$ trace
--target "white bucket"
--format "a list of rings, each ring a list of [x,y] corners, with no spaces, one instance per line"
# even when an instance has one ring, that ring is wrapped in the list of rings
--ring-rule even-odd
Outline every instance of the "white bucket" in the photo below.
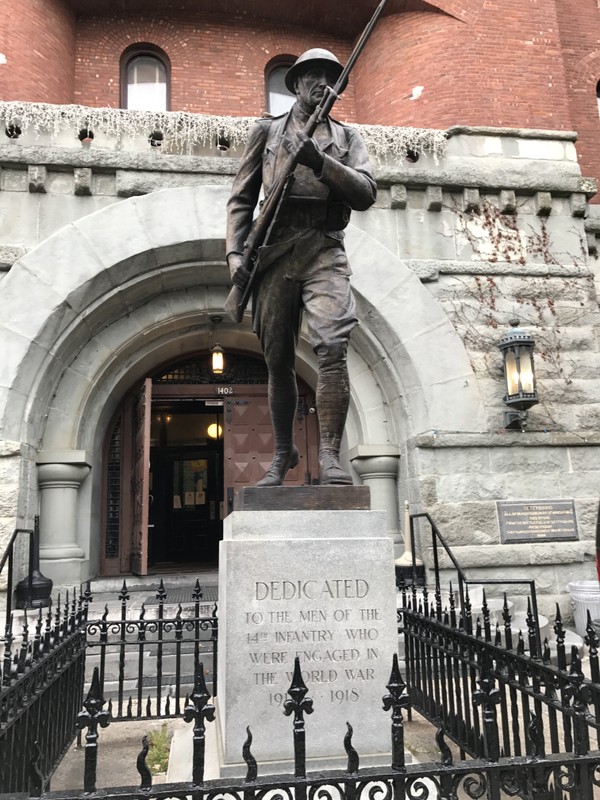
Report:
[[[588,609],[590,613],[592,620],[600,618],[600,581],[573,581],[566,586],[570,593],[574,611],[575,628],[577,633],[582,637],[586,636],[587,616]]]

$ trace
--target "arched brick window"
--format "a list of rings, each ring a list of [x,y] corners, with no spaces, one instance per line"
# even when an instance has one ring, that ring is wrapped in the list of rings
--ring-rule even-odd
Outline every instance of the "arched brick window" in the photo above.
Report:
[[[170,110],[170,63],[166,54],[156,46],[145,43],[139,43],[131,46],[124,51],[121,60],[121,106],[130,110],[163,111]]]
[[[265,79],[267,110],[271,114],[275,116],[285,113],[290,109],[295,100],[295,95],[289,92],[284,81],[285,75],[290,66],[294,63],[295,59],[293,56],[280,56],[268,63],[265,72]]]

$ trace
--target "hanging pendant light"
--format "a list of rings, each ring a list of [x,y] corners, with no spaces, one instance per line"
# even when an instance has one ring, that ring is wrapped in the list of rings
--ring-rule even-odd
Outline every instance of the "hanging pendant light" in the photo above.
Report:
[[[214,375],[222,375],[224,371],[224,351],[218,343],[211,349],[211,370]]]

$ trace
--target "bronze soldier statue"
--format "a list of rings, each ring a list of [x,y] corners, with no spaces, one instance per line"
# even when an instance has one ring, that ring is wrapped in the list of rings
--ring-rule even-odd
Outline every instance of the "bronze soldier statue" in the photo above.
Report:
[[[251,131],[227,208],[227,259],[233,283],[242,290],[250,279],[242,255],[262,186],[267,198],[277,175],[290,153],[296,155],[298,164],[285,199],[278,212],[267,245],[259,248],[258,265],[252,288],[254,329],[260,341],[268,370],[268,398],[275,439],[275,452],[272,463],[257,486],[280,486],[288,470],[296,466],[300,456],[292,439],[298,395],[295,371],[295,354],[301,318],[306,320],[309,339],[318,360],[316,403],[319,421],[319,478],[321,484],[352,484],[352,478],[339,464],[339,452],[349,405],[347,353],[349,335],[357,323],[355,303],[350,284],[350,270],[343,243],[351,209],[366,210],[375,202],[376,188],[366,147],[357,131],[328,117],[318,124],[312,137],[303,132],[307,121],[328,90],[340,78],[343,68],[337,58],[327,50],[316,48],[303,53],[286,74],[286,85],[297,97],[290,112],[279,117],[260,119]]]

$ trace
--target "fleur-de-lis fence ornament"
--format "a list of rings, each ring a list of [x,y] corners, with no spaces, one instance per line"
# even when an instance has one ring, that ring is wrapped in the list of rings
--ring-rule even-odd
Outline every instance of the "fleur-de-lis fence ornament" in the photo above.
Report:
[[[571,654],[571,662],[567,686],[564,690],[564,700],[567,704],[571,704],[573,711],[574,747],[576,755],[587,755],[589,751],[589,731],[586,717],[588,706],[592,699],[592,690],[583,673],[581,660],[577,646],[573,644]]]
[[[287,692],[290,697],[283,703],[284,715],[289,716],[294,713],[294,726],[293,730],[295,766],[295,777],[306,778],[306,752],[304,715],[313,713],[313,700],[306,697],[308,691],[301,674],[299,658],[295,657],[294,670],[291,684]]]
[[[495,684],[495,679],[492,669],[492,664],[489,654],[483,654],[481,660],[481,677],[477,680],[480,688],[473,693],[473,700],[476,705],[481,706],[484,729],[485,757],[490,760],[496,762],[500,758],[499,747],[499,741],[497,721],[496,706],[501,700],[500,693]]]
[[[205,756],[205,720],[214,721],[215,717],[215,707],[208,703],[210,696],[205,683],[203,662],[199,662],[195,675],[194,688],[184,709],[183,716],[186,723],[194,721],[193,738],[193,746],[192,779],[194,785],[202,785],[204,778]]]
[[[95,666],[89,692],[83,703],[85,710],[80,712],[77,717],[76,724],[79,730],[87,728],[85,751],[84,778],[84,793],[92,793],[96,791],[96,784],[98,727],[106,728],[110,723],[110,716],[108,712],[102,710],[105,701],[103,697],[99,678],[98,667]]]
[[[392,710],[392,770],[399,771],[404,771],[405,767],[404,746],[404,735],[402,709],[407,708],[411,705],[410,698],[406,690],[407,686],[400,673],[397,654],[394,654],[392,668],[387,687],[390,693],[383,697],[383,711]]]

